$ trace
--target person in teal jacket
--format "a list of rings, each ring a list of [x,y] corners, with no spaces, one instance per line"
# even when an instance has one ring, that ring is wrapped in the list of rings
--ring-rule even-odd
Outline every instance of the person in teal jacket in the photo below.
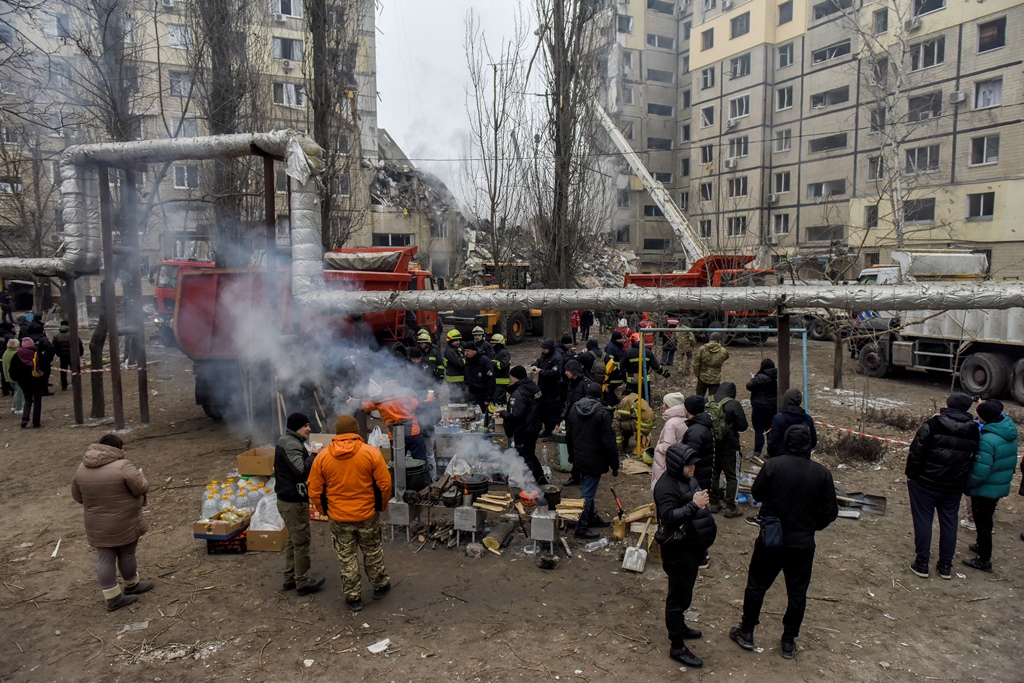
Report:
[[[979,447],[967,482],[967,492],[971,497],[978,541],[969,547],[977,556],[961,560],[965,566],[987,572],[993,572],[991,563],[993,518],[998,500],[1009,495],[1011,482],[1016,469],[1018,446],[1018,430],[1013,421],[1003,413],[1003,405],[998,401],[990,399],[979,404],[976,410],[981,428]]]

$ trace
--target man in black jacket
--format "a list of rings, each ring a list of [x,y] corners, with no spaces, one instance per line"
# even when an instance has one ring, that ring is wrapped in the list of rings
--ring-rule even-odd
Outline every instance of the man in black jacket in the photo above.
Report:
[[[585,502],[584,509],[576,524],[575,535],[580,538],[589,539],[595,538],[599,535],[590,527],[607,527],[611,523],[597,515],[595,499],[602,475],[610,470],[614,476],[618,477],[619,463],[612,424],[612,413],[600,402],[601,388],[593,383],[588,383],[586,396],[578,400],[569,411],[566,421],[566,434],[568,453],[574,475],[579,477],[582,497]]]
[[[705,411],[706,401],[702,396],[693,395],[684,399],[684,405],[687,429],[683,436],[682,442],[696,451],[698,457],[694,475],[702,489],[710,489],[712,484],[712,476],[715,457],[715,442],[711,417]]]
[[[567,388],[567,396],[564,411],[564,416],[567,416],[569,411],[575,403],[587,395],[587,388],[591,383],[586,375],[582,365],[576,359],[569,359],[565,362],[564,369],[565,384]]]
[[[773,360],[769,358],[763,358],[758,370],[746,385],[746,389],[750,392],[751,412],[751,421],[754,432],[754,455],[761,457],[765,443],[765,435],[771,428],[772,422],[778,411],[778,371]]]
[[[736,496],[738,485],[738,469],[740,445],[740,433],[747,430],[748,422],[742,406],[736,399],[736,385],[731,382],[722,382],[714,397],[715,403],[719,406],[724,418],[723,434],[715,434],[715,456],[711,480],[710,494],[711,498],[710,511],[715,514],[725,507],[724,516],[728,518],[740,517],[742,513],[736,508]],[[726,484],[724,491],[719,487],[720,477],[725,474]]]
[[[426,362],[430,367],[435,380],[440,381],[444,379],[445,373],[444,357],[441,352],[435,344],[429,331],[425,329],[421,329],[417,335],[417,346],[422,352]]]
[[[694,477],[698,454],[686,444],[678,443],[669,447],[666,453],[666,472],[655,485],[654,494],[659,520],[659,530],[656,537],[661,547],[663,568],[668,576],[668,593],[666,597],[665,620],[671,643],[670,657],[689,667],[700,668],[704,662],[686,647],[687,639],[701,639],[702,633],[685,624],[685,612],[690,606],[698,570],[717,534],[717,526],[708,509],[709,497]]]
[[[813,420],[805,411],[802,406],[803,400],[802,393],[796,389],[788,389],[783,396],[783,406],[780,412],[773,418],[767,438],[767,457],[773,457],[783,452],[783,439],[789,427],[799,424],[805,426],[809,430],[811,441],[811,451],[817,446],[817,438]]]
[[[532,364],[538,376],[537,385],[543,393],[543,409],[541,417],[544,429],[542,436],[549,436],[561,420],[564,402],[563,389],[563,369],[564,359],[560,347],[556,349],[556,345],[553,340],[547,339],[541,343],[541,356]]]
[[[762,502],[762,516],[778,518],[782,532],[782,548],[768,548],[760,535],[756,541],[748,572],[741,624],[730,630],[730,638],[746,650],[754,649],[753,631],[758,622],[765,595],[781,571],[785,577],[788,605],[784,616],[780,655],[791,660],[795,655],[795,639],[799,634],[806,607],[806,596],[811,577],[815,550],[814,534],[828,527],[839,515],[832,475],[828,469],[810,459],[812,447],[810,432],[802,425],[793,425],[786,431],[784,442],[785,453],[769,460],[757,475],[751,489],[752,496]]]
[[[275,491],[277,495],[277,507],[287,529],[287,538],[284,549],[285,565],[283,591],[297,590],[298,595],[302,596],[317,592],[323,588],[325,578],[313,578],[308,575],[310,567],[310,515],[306,484],[316,453],[308,453],[305,443],[311,431],[310,420],[302,413],[293,413],[287,417],[286,431],[278,440],[275,450]]]
[[[954,393],[947,398],[946,407],[924,422],[918,430],[910,446],[905,471],[907,479],[914,530],[916,559],[911,566],[912,572],[923,578],[928,578],[933,519],[938,514],[940,534],[937,573],[944,579],[952,579],[951,570],[957,535],[957,517],[962,493],[966,486],[974,457],[979,445],[980,429],[968,412],[974,401],[964,393]]]
[[[63,392],[67,390],[71,365],[71,345],[69,324],[67,320],[62,320],[57,334],[53,336],[52,343],[59,362],[61,373],[60,381]],[[84,351],[84,346],[80,338],[78,342],[80,359]]]
[[[548,483],[536,454],[536,444],[542,425],[541,414],[543,395],[537,384],[528,379],[526,369],[518,364],[510,370],[509,398],[507,408],[500,413],[503,418],[505,432],[510,444],[512,444],[531,471],[538,485],[544,485]]]
[[[489,417],[488,408],[493,400],[495,389],[495,381],[492,361],[483,352],[479,350],[475,342],[466,342],[463,346],[463,351],[465,358],[465,386],[472,403],[476,404],[487,422]]]

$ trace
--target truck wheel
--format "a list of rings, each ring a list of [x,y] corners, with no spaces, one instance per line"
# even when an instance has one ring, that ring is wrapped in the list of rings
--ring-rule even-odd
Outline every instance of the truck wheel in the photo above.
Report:
[[[816,317],[812,317],[808,321],[806,326],[808,338],[815,341],[824,341],[831,337],[828,324],[820,318]]]
[[[408,359],[408,351],[405,345],[402,341],[396,341],[389,345],[388,350],[391,355],[400,359]]]
[[[522,343],[525,339],[527,335],[527,323],[525,315],[521,312],[516,312],[511,315],[508,320],[508,333],[506,339],[508,345],[512,345]]]
[[[887,374],[888,368],[888,360],[886,347],[875,342],[869,342],[862,347],[859,353],[859,366],[863,374],[868,377],[877,378],[883,377]]]
[[[1024,405],[1024,359],[1019,359],[1013,366],[1013,376],[1010,385],[1010,393],[1014,400],[1023,405]]]
[[[960,367],[960,383],[963,390],[972,396],[980,396],[986,398],[996,398],[1005,394],[1010,379],[1011,369],[1008,360],[998,354],[983,352],[967,355]]]

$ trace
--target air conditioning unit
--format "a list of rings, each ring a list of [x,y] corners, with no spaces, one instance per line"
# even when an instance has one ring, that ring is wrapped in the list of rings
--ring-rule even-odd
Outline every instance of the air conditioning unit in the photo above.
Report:
[[[738,122],[734,119],[727,119],[726,122],[726,128],[729,129],[733,128],[736,124]]]
[[[286,20],[287,16],[281,13],[276,13],[274,16],[274,20],[279,23],[284,23]]]
[[[735,168],[737,164],[737,160],[734,158],[729,158],[725,160],[725,167],[729,169]]]
[[[957,104],[965,102],[967,98],[967,93],[964,91],[954,91],[950,93],[949,100],[950,104]]]
[[[921,28],[921,21],[919,17],[915,17],[911,19],[904,22],[904,27],[907,32],[912,32],[917,30]]]
[[[162,6],[166,9],[173,9],[175,5],[175,4],[174,0],[162,0]]]
[[[293,63],[287,59],[283,59],[282,62],[282,69],[286,72],[291,72],[294,67]]]
[[[766,204],[773,205],[777,203],[779,199],[779,195],[775,193],[772,193],[767,196],[766,200]]]
[[[773,234],[766,234],[766,243],[771,246],[778,246],[779,241],[777,235]]]

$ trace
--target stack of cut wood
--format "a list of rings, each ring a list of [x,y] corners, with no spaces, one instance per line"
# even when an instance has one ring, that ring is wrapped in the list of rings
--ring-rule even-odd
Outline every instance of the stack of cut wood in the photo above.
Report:
[[[480,495],[473,503],[474,507],[488,512],[501,513],[507,511],[512,502],[512,496],[507,492],[489,493]]]
[[[562,500],[556,507],[556,517],[559,519],[569,520],[574,522],[578,520],[583,511],[585,500],[581,498],[575,499],[567,499]]]

